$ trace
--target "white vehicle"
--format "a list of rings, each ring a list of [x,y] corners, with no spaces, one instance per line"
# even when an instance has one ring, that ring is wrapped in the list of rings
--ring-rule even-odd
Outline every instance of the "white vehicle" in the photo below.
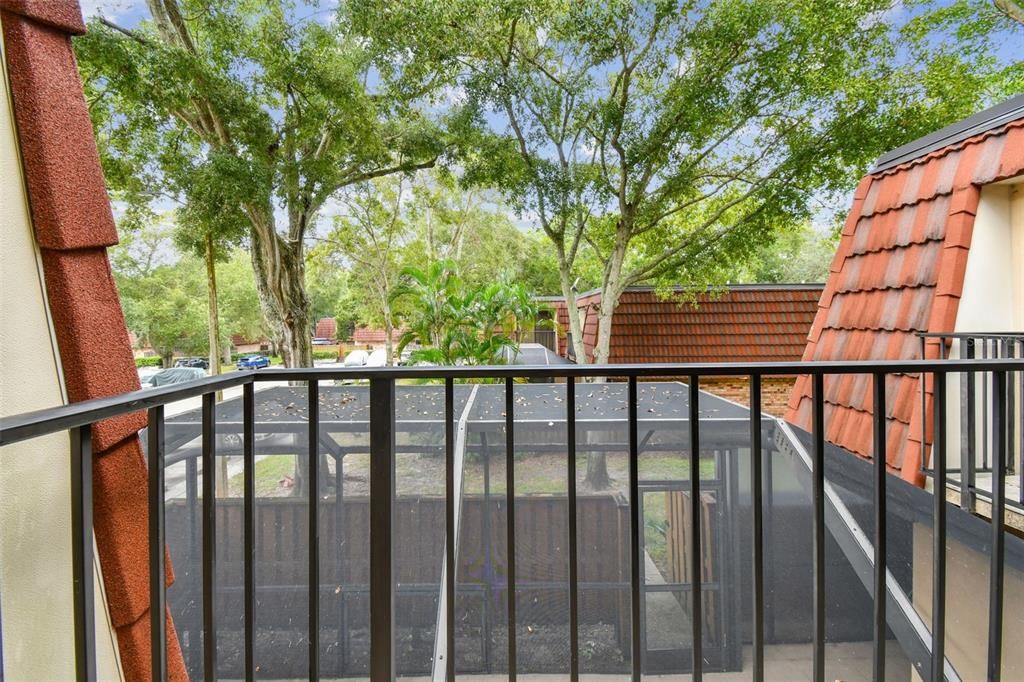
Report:
[[[349,352],[344,359],[344,366],[349,367],[354,367],[365,366],[367,363],[369,355],[365,350],[354,350]]]

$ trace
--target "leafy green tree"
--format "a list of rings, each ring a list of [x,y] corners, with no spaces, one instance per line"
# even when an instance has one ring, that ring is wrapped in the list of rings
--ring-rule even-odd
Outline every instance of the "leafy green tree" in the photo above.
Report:
[[[381,321],[385,334],[386,361],[389,366],[394,360],[393,332],[395,325],[392,293],[399,279],[401,266],[401,253],[412,231],[403,216],[402,203],[407,190],[407,182],[400,176],[380,179],[349,188],[344,198],[345,213],[336,217],[334,227],[327,240],[351,266],[352,279],[363,284],[369,299],[367,306],[372,321]]]
[[[206,350],[208,341],[204,297],[204,281],[200,262],[192,256],[171,264],[160,264],[144,272],[130,274],[115,270],[115,278],[123,304],[127,326],[154,349],[161,358],[164,367],[169,367],[176,352],[195,355]]]
[[[701,286],[727,280],[731,271],[783,225],[808,215],[814,198],[846,191],[880,153],[966,115],[1002,93],[1024,66],[997,64],[991,48],[1008,35],[971,33],[969,49],[960,28],[978,26],[978,3],[937,23],[925,20],[943,7],[927,0],[904,3],[906,12],[891,12],[891,0],[788,2],[777,0],[716,0],[707,3],[610,1],[605,3],[452,1],[411,0],[398,6],[378,0],[359,0],[354,14],[389,59],[409,51],[451,79],[487,116],[492,131],[478,140],[481,151],[466,163],[466,178],[501,188],[516,208],[535,215],[557,254],[561,290],[574,314],[572,284],[581,245],[595,252],[603,268],[594,362],[607,362],[613,313],[627,285],[663,280]],[[569,315],[574,342],[581,343],[579,316]]]
[[[368,57],[368,40],[352,33],[342,15],[333,23],[299,15],[299,7],[284,0],[254,3],[243,0],[147,0],[150,17],[132,29],[102,19],[90,21],[88,33],[74,42],[109,182],[114,190],[137,211],[166,195],[203,213],[238,219],[245,225],[261,305],[289,366],[311,365],[309,304],[305,278],[305,240],[325,203],[343,187],[375,178],[432,166],[447,147],[438,125],[416,105],[433,85],[409,89],[393,82],[399,63],[386,70],[375,68]]]
[[[743,264],[734,281],[742,283],[825,283],[838,241],[838,233],[821,234],[808,222],[803,222],[795,228],[781,231],[775,240],[761,245]]]
[[[244,251],[237,249],[231,252],[226,261],[219,265],[219,298],[221,329],[220,347],[229,348],[232,337],[236,335],[248,340],[270,339],[270,331],[261,311],[250,258]]]

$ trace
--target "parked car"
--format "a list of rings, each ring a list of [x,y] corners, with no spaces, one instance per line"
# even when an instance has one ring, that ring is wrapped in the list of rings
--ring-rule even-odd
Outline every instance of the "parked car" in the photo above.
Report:
[[[163,369],[149,378],[148,387],[153,387],[190,382],[206,377],[206,373],[203,369],[196,367],[172,367],[174,368]]]
[[[353,350],[346,355],[343,362],[345,367],[354,367],[365,366],[367,363],[369,355],[365,350]]]
[[[387,357],[386,350],[382,349],[377,349],[370,353],[365,364],[369,367],[381,367],[385,366]]]
[[[207,370],[209,369],[209,363],[207,359],[199,357],[188,357],[184,358],[180,358],[174,362],[174,367],[189,367]]]
[[[256,369],[265,368],[270,366],[270,362],[268,358],[262,355],[250,355],[241,357],[236,363],[237,369],[241,370],[246,369]]]
[[[312,345],[334,345],[334,341],[328,338],[322,337],[314,337],[312,340]]]

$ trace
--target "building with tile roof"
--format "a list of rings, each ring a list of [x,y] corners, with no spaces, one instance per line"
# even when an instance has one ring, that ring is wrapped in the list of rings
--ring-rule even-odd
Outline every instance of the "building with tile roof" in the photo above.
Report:
[[[922,341],[921,333],[1010,332],[1024,329],[1024,170],[1024,95],[886,154],[858,186],[803,355],[804,360],[916,359],[946,357],[957,349],[941,346],[938,337]],[[918,375],[887,376],[887,462],[891,471],[920,485],[932,431],[932,381],[921,387]],[[869,375],[827,379],[824,387],[826,439],[862,457],[871,457],[872,385]],[[796,384],[788,406],[787,420],[808,430],[811,422],[810,380],[803,376]]]
[[[126,393],[140,388],[130,340],[106,252],[118,239],[70,38],[86,31],[77,0],[0,0],[3,58],[0,79],[0,167],[3,171],[0,263],[3,325],[0,337],[0,365],[5,386],[0,411],[4,415]],[[65,433],[5,448],[0,489],[0,524],[18,531],[0,534],[0,587],[4,629],[18,624],[39,636],[26,636],[4,649],[3,666],[7,679],[74,679],[74,656],[65,655],[71,641],[71,538],[68,529],[73,486],[67,465],[71,438]],[[150,643],[147,470],[137,432],[147,424],[144,411],[99,422],[91,428],[93,524],[98,559],[97,610],[97,674],[100,679],[150,680]],[[174,680],[187,679],[180,646],[168,611],[168,677]],[[174,582],[168,559],[167,582]]]
[[[763,362],[799,360],[806,344],[806,338],[817,311],[817,304],[823,289],[822,284],[749,284],[728,286],[724,291],[698,295],[695,304],[662,298],[652,287],[630,287],[622,295],[613,317],[609,363]],[[591,291],[580,295],[576,300],[582,316],[583,342],[590,361],[596,342],[601,292]],[[767,411],[780,412],[785,407],[792,383],[791,378],[766,381],[764,401]],[[747,402],[747,390],[744,381],[708,378],[703,384],[706,389],[743,403]],[[559,326],[558,353],[570,357],[572,349],[567,339],[568,319],[564,298],[547,297],[542,301],[555,309]]]
[[[315,326],[314,338],[328,339],[332,341],[336,340],[337,326],[335,318],[331,317],[323,317],[318,320]]]

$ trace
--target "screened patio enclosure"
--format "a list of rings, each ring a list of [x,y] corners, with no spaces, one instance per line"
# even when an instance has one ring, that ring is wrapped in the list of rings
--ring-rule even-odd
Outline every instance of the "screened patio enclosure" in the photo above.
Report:
[[[446,421],[444,385],[397,385],[394,412],[394,489],[395,663],[397,674],[443,680],[446,656],[445,486],[447,438],[451,436],[455,484],[455,668],[460,675],[504,674],[508,669],[510,622],[514,622],[517,673],[565,675],[575,646],[581,672],[628,679],[631,663],[631,542],[639,543],[641,661],[644,673],[687,674],[691,668],[691,587],[689,386],[679,382],[637,382],[637,506],[643,532],[631,533],[627,383],[512,383],[512,415],[506,414],[505,384],[455,384],[451,427]],[[308,461],[307,386],[276,383],[256,391],[252,419],[256,460],[255,657],[261,678],[302,677],[308,655]],[[367,677],[369,662],[369,387],[319,383],[319,474],[319,663],[323,677]],[[701,636],[705,673],[744,671],[751,637],[751,557],[750,424],[748,408],[700,391],[700,542]],[[761,419],[763,447],[766,657],[771,671],[773,646],[782,659],[811,652],[813,579],[811,493],[805,434],[766,415]],[[826,514],[827,641],[841,646],[867,643],[868,656],[859,662],[838,649],[827,664],[849,677],[860,663],[869,675],[872,631],[871,557],[858,519],[870,514],[871,466],[830,445],[827,455],[828,500]],[[202,678],[202,618],[200,409],[169,416],[165,424],[167,538],[176,578],[167,598],[192,677]],[[218,670],[224,678],[242,677],[244,603],[243,504],[241,485],[242,436],[247,419],[238,397],[216,404],[217,557]],[[909,679],[911,667],[930,656],[926,622],[911,603],[912,533],[922,495],[888,507],[890,590],[888,658],[892,679]],[[570,584],[578,586],[578,622],[570,623]],[[514,609],[509,610],[509,571],[514,571]],[[515,507],[513,528],[508,525],[509,489]],[[508,458],[509,423],[514,457]],[[577,564],[569,562],[574,541]]]
[[[564,668],[568,643],[568,513],[566,383],[514,385],[516,597],[520,671],[557,672]],[[505,385],[465,384],[455,386],[455,465],[460,500],[457,504],[457,608],[462,626],[455,642],[459,672],[497,672],[507,668],[507,498]],[[627,385],[622,383],[576,385],[575,445],[578,464],[580,639],[593,643],[595,671],[628,670],[630,585],[627,465]],[[365,674],[367,663],[368,520],[366,511],[369,396],[367,385],[323,385],[319,388],[321,540],[321,643],[326,674]],[[443,602],[445,422],[443,385],[397,386],[395,418],[397,666],[402,673],[431,673],[437,654],[435,636]],[[640,383],[637,410],[641,441],[640,477],[645,524],[642,578],[647,668],[682,672],[690,667],[686,519],[688,491],[688,386],[675,382]],[[302,462],[307,449],[306,386],[275,385],[257,392],[254,413],[258,478],[263,467],[293,478],[287,487],[257,495],[257,630],[272,650],[304,648],[305,631],[288,632],[288,623],[305,624],[306,555],[292,539],[304,538],[305,498]],[[713,669],[737,669],[741,666],[738,516],[722,512],[737,499],[736,452],[748,446],[747,410],[733,403],[702,392],[702,485],[705,624],[705,655]],[[190,578],[199,573],[200,410],[190,410],[167,419],[165,426],[169,541],[178,581],[168,596],[186,650],[200,622],[200,586]],[[220,627],[240,620],[241,567],[239,556],[241,506],[232,504],[243,424],[242,401],[238,398],[217,404],[217,454],[229,481],[218,504]],[[585,489],[588,460],[602,459],[609,478],[601,490]],[[221,659],[229,661],[230,630],[221,635]],[[301,674],[304,654],[299,653],[294,673],[282,664],[279,675]]]

